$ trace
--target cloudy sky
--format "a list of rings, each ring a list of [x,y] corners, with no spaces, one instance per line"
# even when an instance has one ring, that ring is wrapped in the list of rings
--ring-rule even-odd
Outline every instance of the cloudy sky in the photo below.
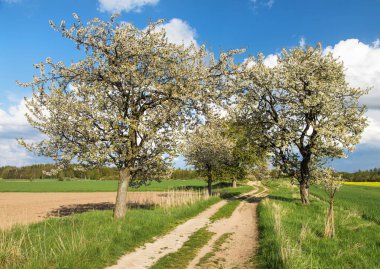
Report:
[[[15,80],[29,81],[35,73],[34,65],[49,56],[56,61],[61,60],[67,63],[78,60],[81,56],[71,43],[61,38],[59,34],[51,29],[48,22],[51,19],[58,23],[62,20],[72,21],[71,13],[76,12],[85,20],[95,17],[106,19],[114,12],[121,12],[121,20],[133,23],[143,29],[149,20],[166,19],[165,27],[172,42],[179,42],[203,44],[215,52],[236,48],[245,48],[247,53],[238,57],[238,61],[262,51],[267,57],[267,64],[274,64],[278,53],[285,47],[289,48],[305,43],[313,45],[320,41],[326,51],[330,51],[345,64],[347,80],[352,86],[372,89],[369,95],[362,98],[362,102],[368,106],[367,114],[370,124],[355,152],[346,159],[335,161],[333,166],[342,171],[350,171],[380,167],[380,0],[365,1],[349,0],[330,0],[312,1],[296,0],[290,1],[278,0],[86,0],[0,0],[0,165],[23,165],[46,162],[44,158],[33,156],[18,145],[15,138],[22,137],[31,140],[40,140],[40,134],[29,127],[24,117],[25,111],[23,97],[31,95],[30,89],[21,88],[16,85]],[[181,166],[184,161],[178,160],[176,165]]]

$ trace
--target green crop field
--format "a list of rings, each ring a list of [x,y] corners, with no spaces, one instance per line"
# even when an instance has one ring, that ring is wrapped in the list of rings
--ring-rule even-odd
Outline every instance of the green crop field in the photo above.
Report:
[[[374,221],[380,224],[380,188],[376,187],[362,186],[347,185],[343,185],[336,195],[335,201],[338,205],[350,210],[355,211],[363,217],[363,218]],[[326,193],[322,190],[316,187],[311,187],[311,193],[322,199],[327,199]]]
[[[23,181],[10,180],[6,181],[0,179],[0,192],[115,192],[117,189],[117,181],[115,180],[106,181],[86,180],[75,180],[69,181],[47,180]],[[165,180],[161,182],[153,181],[148,185],[137,188],[130,188],[129,191],[164,191],[177,188],[200,188],[206,186],[205,180],[200,179],[193,179],[189,180]]]
[[[314,187],[312,191],[311,204],[307,206],[302,205],[299,201],[298,186],[292,186],[285,180],[267,182],[270,189],[270,195],[260,203],[259,210],[260,249],[256,259],[260,268],[380,268],[380,226],[378,222],[380,212],[379,208],[380,194],[380,188],[348,186],[343,186],[337,196],[335,207],[336,237],[329,239],[323,237],[325,216],[327,207],[322,191]],[[321,199],[313,195],[318,195]]]

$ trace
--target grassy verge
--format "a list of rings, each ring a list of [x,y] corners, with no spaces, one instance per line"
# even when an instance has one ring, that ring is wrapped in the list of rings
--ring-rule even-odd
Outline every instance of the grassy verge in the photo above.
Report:
[[[297,186],[291,186],[283,180],[269,183],[271,191],[268,199],[264,199],[259,205],[260,248],[257,258],[257,262],[261,268],[380,268],[380,240],[377,236],[380,232],[380,226],[374,222],[364,219],[354,211],[344,208],[338,201],[335,210],[337,236],[332,239],[323,238],[324,221],[327,205],[323,200],[313,199],[309,206],[303,206],[299,201]]]
[[[168,269],[172,268],[175,269],[180,268],[184,268],[194,259],[197,254],[198,250],[210,240],[213,234],[213,233],[207,230],[207,228],[201,228],[189,237],[189,240],[185,242],[183,246],[176,252],[168,254],[159,260],[155,265],[150,268],[153,269]]]
[[[149,210],[145,209],[132,209],[128,211],[125,220],[117,222],[113,220],[111,211],[96,211],[58,219],[51,219],[25,227],[16,227],[9,231],[0,232],[0,268],[101,268],[115,263],[120,256],[147,242],[156,236],[166,233],[179,224],[203,211],[212,204],[220,200],[217,196],[207,200],[198,202],[192,205],[167,209],[157,208]]]
[[[236,208],[240,203],[240,200],[230,200],[222,207],[210,218],[211,222],[214,222],[221,219],[225,218],[229,218],[233,213]]]

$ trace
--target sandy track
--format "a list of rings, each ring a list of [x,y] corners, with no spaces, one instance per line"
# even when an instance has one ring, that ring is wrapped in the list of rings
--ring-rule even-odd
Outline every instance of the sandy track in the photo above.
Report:
[[[201,258],[211,250],[214,243],[222,234],[229,232],[233,232],[233,234],[228,242],[228,246],[222,246],[232,252],[230,254],[222,253],[216,253],[216,257],[223,255],[228,258],[228,262],[224,268],[234,268],[229,264],[240,264],[240,261],[245,261],[251,258],[257,245],[257,234],[256,211],[257,202],[253,202],[243,201],[235,211],[232,217],[226,220],[222,220],[211,224],[209,218],[228,202],[224,200],[209,208],[190,220],[176,227],[174,230],[150,243],[148,243],[132,252],[123,256],[118,260],[117,264],[106,268],[107,269],[141,269],[148,268],[155,264],[159,259],[170,253],[178,251],[194,232],[208,225],[208,229],[216,234],[200,252],[188,268],[200,268],[195,266]],[[248,199],[259,190],[256,185],[251,185],[256,188],[248,194],[243,195]]]
[[[44,220],[49,212],[59,209],[64,206],[95,204],[96,208],[104,203],[109,203],[105,206],[110,207],[115,202],[116,194],[115,192],[81,192],[75,193],[69,192],[47,193],[40,193],[4,192],[0,194],[0,229],[7,229],[16,224],[28,224]],[[166,192],[129,192],[127,196],[128,202],[145,204],[162,198],[158,197],[164,195]]]
[[[254,194],[251,193],[247,195],[247,199],[241,202],[229,219],[223,219],[211,224],[208,228],[208,230],[215,233],[209,242],[200,250],[195,258],[191,262],[187,268],[189,269],[198,268],[206,269],[215,268],[253,268],[252,258],[257,250],[258,244],[257,211],[257,207],[260,197],[264,196],[265,192]],[[230,234],[227,240],[221,245],[214,249],[215,242],[225,234]],[[201,263],[200,262],[202,258],[209,253],[214,253],[211,257]]]
[[[227,202],[223,200],[213,205],[195,217],[178,226],[172,231],[151,243],[148,243],[132,252],[125,255],[119,259],[116,265],[108,267],[106,269],[139,269],[148,268],[155,264],[159,259],[168,254],[176,251],[181,248],[184,243],[188,240],[189,236],[199,229],[210,223],[209,218],[223,206]]]

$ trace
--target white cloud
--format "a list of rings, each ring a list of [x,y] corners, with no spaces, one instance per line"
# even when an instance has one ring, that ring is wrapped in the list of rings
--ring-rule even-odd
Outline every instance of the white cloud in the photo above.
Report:
[[[6,133],[23,132],[27,129],[29,129],[28,123],[25,117],[25,114],[27,110],[25,106],[25,101],[23,100],[16,106],[12,106],[6,111],[2,109],[0,109],[0,136]]]
[[[379,38],[377,39],[372,43],[374,48],[379,48],[380,46],[380,39]]]
[[[164,23],[162,26],[166,31],[167,37],[169,42],[177,44],[184,44],[187,46],[193,43],[197,46],[197,43],[195,39],[196,37],[196,33],[195,29],[191,27],[188,23],[182,20],[177,18],[172,18],[168,23]]]
[[[262,6],[266,7],[270,9],[274,5],[275,1],[273,0],[250,0],[251,3],[254,9],[258,9],[261,5]]]
[[[22,137],[29,141],[40,141],[43,136],[29,125],[26,119],[25,114],[27,110],[25,106],[25,102],[23,99],[17,106],[11,106],[8,110],[0,109],[0,166],[7,165],[12,165],[19,166],[37,163],[46,162],[46,159],[37,157],[30,153],[16,142],[16,138]]]
[[[267,67],[271,68],[275,67],[277,65],[278,55],[274,54],[270,54],[266,56],[265,57],[263,62]],[[249,69],[255,65],[256,64],[255,61],[252,61],[251,58],[246,58],[245,60],[244,58],[244,63],[247,63],[247,68]]]
[[[380,46],[379,48],[380,43],[379,39],[375,40],[372,44],[366,44],[356,39],[348,39],[339,42],[334,46],[330,46],[325,49],[325,53],[330,52],[344,62],[346,78],[350,85],[354,87],[371,88],[369,94],[361,98],[361,102],[367,106],[369,110],[366,114],[369,120],[369,125],[363,133],[362,143],[377,147],[380,147]]]
[[[157,4],[158,4],[159,0],[99,0],[100,8],[101,11],[106,12],[110,12],[112,13],[125,11],[126,12],[134,11],[136,12],[140,12],[142,8],[143,7],[149,5],[153,6]]]
[[[4,166],[8,165],[15,166],[22,166],[34,164],[38,163],[42,163],[42,161],[37,161],[41,159],[35,157],[25,149],[21,147],[15,139],[1,139],[0,137],[0,166]]]
[[[373,146],[380,147],[380,110],[379,110],[372,109],[367,112],[368,122],[369,120],[369,125],[365,130],[362,138],[361,143],[366,144],[372,145]]]
[[[306,43],[306,39],[303,37],[302,36],[299,42],[299,45],[300,47],[304,47]]]
[[[371,45],[360,42],[358,39],[349,39],[338,42],[334,47],[329,46],[325,50],[325,52],[332,52],[334,56],[338,58],[344,63],[346,78],[350,85],[354,87],[368,88],[372,88],[369,94],[363,97],[361,101],[368,106],[369,109],[380,109],[380,47],[377,46],[378,40]]]
[[[268,0],[265,4],[267,7],[272,8],[273,5],[275,1],[273,0]]]
[[[265,65],[271,68],[275,67],[277,65],[278,55],[274,54],[269,54],[269,55],[265,57],[264,62]]]
[[[331,52],[336,57],[344,63],[346,78],[350,85],[354,87],[367,88],[372,88],[369,94],[361,98],[361,102],[367,106],[369,110],[366,114],[369,120],[369,125],[363,134],[362,143],[378,147],[380,147],[380,46],[380,40],[378,39],[371,44],[366,44],[356,39],[341,40],[337,45],[327,47],[324,52]]]

